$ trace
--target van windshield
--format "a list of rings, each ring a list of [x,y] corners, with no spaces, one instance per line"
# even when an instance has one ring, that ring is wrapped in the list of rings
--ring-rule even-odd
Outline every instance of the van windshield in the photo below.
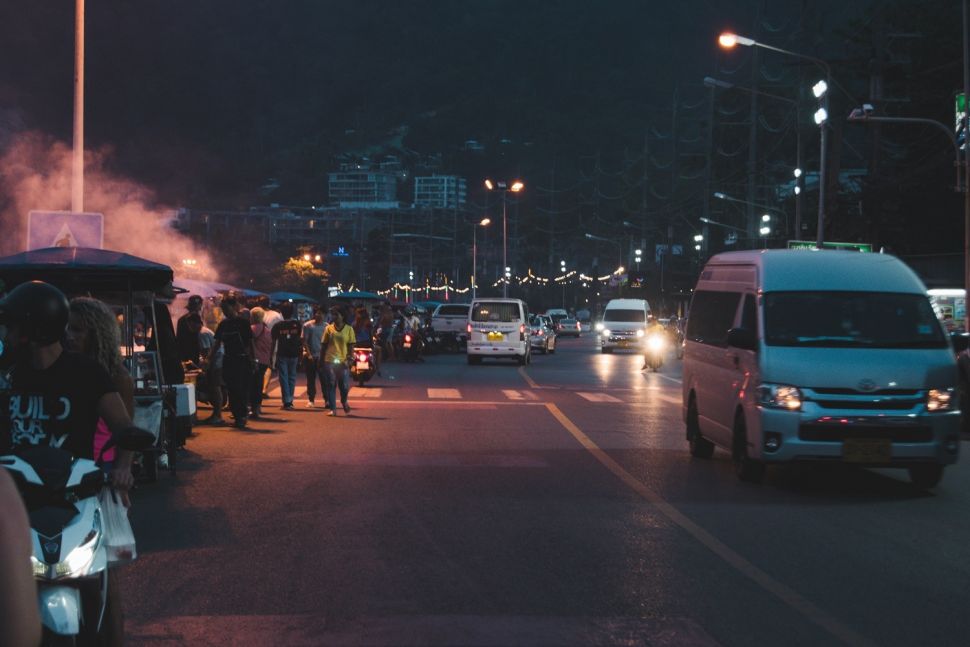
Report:
[[[471,315],[471,320],[475,322],[513,322],[521,320],[518,303],[498,302],[479,302],[474,305]]]
[[[770,346],[859,347],[879,348],[946,348],[947,343],[938,320],[926,296],[915,294],[850,292],[812,292],[783,292],[767,293],[764,298],[765,343]]]
[[[645,322],[644,311],[633,309],[622,309],[612,308],[605,311],[603,319],[604,322],[628,322],[641,323]]]

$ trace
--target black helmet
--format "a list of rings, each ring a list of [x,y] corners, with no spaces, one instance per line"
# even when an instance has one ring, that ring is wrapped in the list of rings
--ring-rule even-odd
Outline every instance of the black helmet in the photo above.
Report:
[[[54,286],[40,281],[34,281],[18,285],[0,301],[0,323],[13,324],[18,326],[20,334],[29,341],[41,344],[50,344],[61,340],[68,322],[69,314],[69,303],[64,294]]]

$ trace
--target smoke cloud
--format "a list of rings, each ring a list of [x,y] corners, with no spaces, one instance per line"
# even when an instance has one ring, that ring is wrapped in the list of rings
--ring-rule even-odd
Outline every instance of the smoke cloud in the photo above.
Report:
[[[187,276],[183,259],[193,259],[197,262],[190,270],[192,279],[215,280],[219,273],[210,254],[190,239],[171,228],[175,212],[157,204],[153,192],[144,186],[113,173],[108,167],[111,155],[110,148],[85,153],[84,211],[104,214],[104,248],[127,253],[171,266],[177,275]],[[27,220],[29,211],[67,211],[71,206],[72,155],[70,147],[46,135],[36,132],[23,132],[13,136],[7,141],[0,162],[0,253],[7,255],[25,250],[27,242]]]

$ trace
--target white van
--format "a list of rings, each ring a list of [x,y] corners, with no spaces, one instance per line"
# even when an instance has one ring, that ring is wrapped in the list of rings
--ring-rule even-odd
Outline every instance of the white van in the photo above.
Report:
[[[642,299],[612,299],[607,304],[600,322],[596,323],[596,327],[602,353],[612,353],[614,349],[633,349],[639,352],[643,351],[646,328],[650,320],[651,310],[647,301]]]
[[[919,488],[933,488],[942,477],[944,466],[957,462],[960,418],[956,391],[957,373],[951,346],[930,304],[921,280],[900,260],[890,255],[824,250],[769,250],[718,254],[706,264],[695,289],[687,321],[683,373],[683,415],[692,456],[710,458],[716,445],[731,451],[739,478],[759,482],[767,463],[802,461],[835,461],[872,466],[908,468],[911,481]]]
[[[472,301],[467,320],[467,359],[469,364],[479,364],[484,357],[507,358],[516,359],[520,365],[527,364],[531,360],[528,320],[528,307],[522,300],[502,298],[483,298]]]

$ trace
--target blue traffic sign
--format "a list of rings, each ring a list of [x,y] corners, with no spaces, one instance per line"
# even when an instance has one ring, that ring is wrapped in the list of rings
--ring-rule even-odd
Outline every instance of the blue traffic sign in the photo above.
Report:
[[[78,213],[62,211],[30,211],[28,217],[27,251],[52,247],[76,247],[103,248],[103,215],[99,213]]]

